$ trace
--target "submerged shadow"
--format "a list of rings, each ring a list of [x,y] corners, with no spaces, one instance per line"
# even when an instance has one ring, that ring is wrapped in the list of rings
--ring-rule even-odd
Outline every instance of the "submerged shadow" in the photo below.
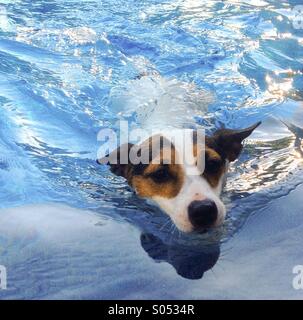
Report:
[[[220,255],[220,247],[219,243],[205,245],[192,247],[182,246],[179,244],[167,244],[153,234],[143,233],[141,236],[141,244],[143,248],[151,258],[158,262],[164,261],[171,264],[179,275],[187,279],[201,279],[206,271],[210,270],[216,263]]]

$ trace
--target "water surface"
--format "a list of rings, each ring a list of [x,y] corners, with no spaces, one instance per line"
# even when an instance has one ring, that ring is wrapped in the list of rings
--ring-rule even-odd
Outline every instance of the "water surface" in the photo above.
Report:
[[[294,29],[294,7],[302,1],[207,1],[203,0],[163,1],[60,1],[17,1],[1,0],[0,5],[0,204],[0,264],[6,265],[8,274],[8,290],[0,292],[2,298],[272,298],[301,298],[302,294],[292,288],[293,265],[303,264],[302,241],[302,185],[303,92],[303,29]],[[163,214],[135,196],[122,179],[115,177],[105,168],[96,166],[95,160],[98,147],[97,134],[101,128],[113,127],[117,119],[116,99],[127,83],[141,72],[154,70],[166,78],[195,84],[197,88],[211,92],[214,98],[206,115],[196,114],[195,121],[210,131],[222,126],[240,129],[262,119],[263,123],[247,143],[241,158],[232,167],[223,197],[229,209],[226,223],[220,233],[193,237],[179,234]]]

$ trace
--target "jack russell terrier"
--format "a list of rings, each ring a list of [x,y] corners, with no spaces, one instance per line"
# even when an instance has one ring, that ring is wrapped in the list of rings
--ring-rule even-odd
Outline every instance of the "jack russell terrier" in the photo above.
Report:
[[[146,137],[136,144],[130,143],[125,143],[107,155],[97,160],[98,164],[107,164],[115,175],[124,177],[138,196],[151,200],[161,208],[171,219],[180,231],[187,232],[204,232],[211,228],[219,226],[223,223],[226,213],[226,209],[220,197],[230,162],[235,161],[239,156],[243,147],[242,143],[261,123],[261,121],[245,129],[219,129],[210,136],[204,136],[200,143],[196,130],[192,130],[192,150],[185,155],[190,159],[185,162],[180,160],[184,151],[184,146],[179,139],[172,140],[170,132],[175,125],[180,127],[180,119],[187,126],[189,117],[193,118],[194,105],[200,107],[208,98],[205,92],[197,92],[193,85],[174,80],[167,80],[157,75],[143,75],[132,81],[119,99],[128,109],[135,111],[141,125],[155,129],[156,134]],[[131,161],[134,155],[141,156],[140,161]],[[142,153],[147,155],[142,162]],[[199,159],[203,159],[201,167]],[[124,157],[124,161],[120,160]]]

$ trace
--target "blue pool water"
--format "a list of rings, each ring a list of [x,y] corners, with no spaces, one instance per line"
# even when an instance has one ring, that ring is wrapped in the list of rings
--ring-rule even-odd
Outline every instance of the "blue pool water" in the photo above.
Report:
[[[0,264],[7,268],[7,290],[0,290],[0,298],[27,298],[31,299],[60,298],[102,299],[153,298],[161,299],[240,298],[303,298],[302,291],[293,289],[293,266],[303,264],[302,242],[303,238],[302,162],[303,114],[303,32],[294,21],[299,18],[294,8],[303,1],[248,0],[244,1],[166,0],[131,1],[97,0],[76,1],[68,0],[30,1],[0,0]],[[163,214],[135,196],[122,179],[115,177],[105,167],[98,167],[95,162],[98,146],[97,135],[100,129],[113,126],[117,119],[116,96],[130,79],[134,79],[141,71],[157,70],[164,78],[175,78],[212,93],[214,98],[205,117],[196,116],[197,123],[204,124],[211,130],[223,124],[228,127],[244,127],[262,119],[263,123],[247,143],[241,158],[232,167],[223,197],[229,210],[225,225],[219,235],[187,236],[178,233]]]

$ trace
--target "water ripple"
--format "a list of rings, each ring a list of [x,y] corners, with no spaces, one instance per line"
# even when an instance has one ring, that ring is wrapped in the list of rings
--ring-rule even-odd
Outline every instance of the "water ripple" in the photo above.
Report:
[[[7,1],[2,7],[2,19],[0,25],[0,124],[0,179],[2,183],[1,207],[40,201],[56,201],[92,209],[129,220],[135,209],[143,221],[150,221],[152,215],[156,218],[151,224],[159,229],[166,219],[157,216],[157,211],[134,196],[122,179],[112,176],[106,168],[97,168],[93,162],[98,146],[96,138],[99,128],[113,126],[118,117],[113,107],[113,95],[141,72],[155,70],[166,77],[194,84],[197,88],[212,92],[215,97],[205,118],[210,129],[220,126],[243,127],[260,120],[264,121],[263,129],[247,145],[244,153],[232,170],[226,187],[225,200],[230,203],[230,212],[226,227],[232,235],[248,216],[247,209],[253,200],[261,206],[276,197],[281,197],[302,181],[299,137],[279,120],[302,127],[303,33],[292,28],[292,5],[278,1],[206,1],[202,0],[170,1],[59,1],[28,1]],[[197,115],[196,120],[205,123],[202,115]]]

